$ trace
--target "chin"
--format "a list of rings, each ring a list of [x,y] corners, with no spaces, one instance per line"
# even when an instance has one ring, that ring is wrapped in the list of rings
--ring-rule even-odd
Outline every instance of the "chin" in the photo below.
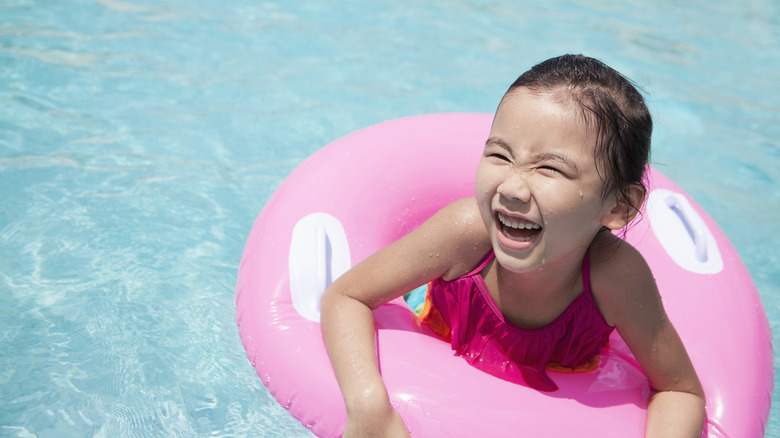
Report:
[[[520,257],[509,253],[503,250],[499,247],[494,246],[494,251],[497,263],[504,269],[510,272],[520,274],[529,272],[539,268],[542,266],[543,262],[530,254],[524,257]]]

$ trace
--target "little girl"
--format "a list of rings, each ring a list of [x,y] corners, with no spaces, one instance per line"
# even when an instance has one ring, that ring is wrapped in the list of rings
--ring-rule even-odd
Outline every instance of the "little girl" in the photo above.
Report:
[[[598,364],[598,354],[613,329],[617,329],[641,365],[654,391],[648,406],[646,436],[700,437],[705,415],[703,391],[682,343],[665,313],[651,271],[638,251],[608,231],[623,229],[637,214],[646,194],[642,179],[648,160],[652,123],[642,96],[626,78],[594,58],[567,55],[545,61],[517,78],[500,102],[476,173],[476,198],[461,199],[443,208],[416,230],[366,259],[337,280],[323,295],[321,304],[322,332],[349,413],[344,437],[408,437],[407,429],[391,405],[377,366],[372,310],[419,285],[429,283],[421,321],[452,343],[454,351],[479,369],[509,381],[548,392],[558,389],[546,370],[590,370]]]

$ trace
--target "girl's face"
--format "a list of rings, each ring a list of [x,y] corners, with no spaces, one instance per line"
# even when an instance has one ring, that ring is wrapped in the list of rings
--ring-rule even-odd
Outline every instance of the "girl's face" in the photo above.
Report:
[[[581,261],[585,251],[594,238],[612,207],[609,202],[603,202],[601,194],[603,182],[598,174],[594,160],[594,135],[576,111],[561,104],[549,93],[534,94],[523,87],[509,93],[501,103],[497,112],[477,171],[476,182],[477,198],[482,218],[488,229],[497,260],[502,267],[514,272],[528,272],[548,264]]]

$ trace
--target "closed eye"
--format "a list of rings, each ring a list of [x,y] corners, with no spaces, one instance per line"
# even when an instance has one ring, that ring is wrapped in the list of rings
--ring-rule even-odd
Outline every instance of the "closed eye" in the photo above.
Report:
[[[542,170],[551,172],[556,173],[563,173],[562,171],[557,168],[550,166],[540,166],[539,169]]]
[[[576,162],[561,154],[555,153],[544,153],[537,156],[538,169],[544,170],[544,171],[557,173],[566,176],[571,176],[578,175],[580,172]]]
[[[488,157],[497,159],[503,161],[509,162],[510,161],[509,158],[502,154],[498,153],[491,153],[493,154],[489,154]]]
[[[484,151],[484,156],[489,158],[493,158],[499,160],[507,162],[511,162],[512,156],[512,149],[503,141],[494,137],[490,137],[486,143]]]
[[[570,178],[570,175],[560,169],[561,168],[545,165],[537,167],[537,171],[546,176],[551,177],[559,177],[561,176],[566,178]]]

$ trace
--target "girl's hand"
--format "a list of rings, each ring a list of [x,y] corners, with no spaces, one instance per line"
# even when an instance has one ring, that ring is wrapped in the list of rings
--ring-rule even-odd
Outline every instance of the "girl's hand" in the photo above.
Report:
[[[395,410],[391,408],[387,415],[382,416],[372,415],[367,415],[363,416],[359,419],[353,417],[349,417],[346,424],[343,438],[361,438],[365,437],[370,438],[405,438],[410,436],[407,429],[400,416]]]
[[[392,408],[379,370],[375,342],[375,326],[373,309],[437,277],[453,278],[471,271],[490,248],[490,240],[474,198],[467,198],[450,204],[409,234],[370,256],[341,276],[326,290],[321,299],[321,330],[345,404],[348,416],[344,437],[409,437],[408,432],[399,414]]]

